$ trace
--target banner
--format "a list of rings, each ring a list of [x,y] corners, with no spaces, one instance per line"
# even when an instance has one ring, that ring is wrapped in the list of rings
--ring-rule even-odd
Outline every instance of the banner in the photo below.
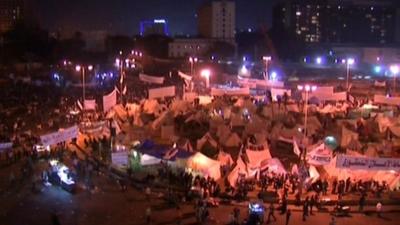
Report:
[[[326,165],[330,163],[332,158],[332,151],[326,148],[324,143],[323,143],[310,151],[312,152],[307,153],[307,162],[312,165]]]
[[[367,157],[363,157],[344,155],[338,155],[337,157],[336,164],[336,168],[349,169],[360,170],[358,169],[365,170],[390,170],[399,171],[400,169],[400,159],[398,158],[389,158]]]
[[[151,83],[159,84],[163,84],[164,81],[164,77],[151,76],[143,74],[139,74],[139,79],[144,82]]]
[[[78,126],[72,126],[74,127],[67,128],[63,130],[45,135],[41,136],[40,137],[42,144],[46,146],[51,145],[52,145],[67,141],[78,137],[78,130],[79,132]]]
[[[238,95],[250,95],[250,89],[247,87],[243,88],[211,88],[211,94],[212,96],[216,96],[231,95],[231,96]]]
[[[374,86],[379,87],[386,87],[386,82],[384,81],[380,82],[376,80],[375,79]]]
[[[84,109],[87,110],[95,110],[96,108],[96,100],[86,100],[85,98],[84,103]]]
[[[5,143],[0,143],[0,150],[11,149],[13,145],[13,143],[11,142],[3,142]]]
[[[374,103],[382,104],[393,105],[400,105],[400,97],[389,97],[382,95],[374,95]]]
[[[115,88],[110,94],[103,96],[103,111],[106,112],[111,109],[115,104],[116,106],[117,100],[117,93]]]
[[[111,154],[112,160],[112,164],[113,164],[120,167],[124,167],[128,165],[128,152],[126,151],[122,151],[124,152],[112,152],[112,156]]]
[[[167,87],[151,89],[148,90],[149,94],[148,100],[149,99],[162,98],[166,97],[170,97],[175,96],[175,86],[171,86]]]

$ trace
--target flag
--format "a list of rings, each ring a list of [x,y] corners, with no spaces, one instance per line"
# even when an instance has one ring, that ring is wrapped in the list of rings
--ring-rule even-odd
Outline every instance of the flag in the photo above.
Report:
[[[121,74],[120,79],[120,84],[122,84],[124,80],[124,76],[125,75]]]
[[[297,143],[296,140],[293,139],[293,150],[296,155],[300,157],[301,152]]]
[[[127,86],[125,84],[122,94],[125,95],[126,95],[127,91]]]
[[[81,109],[82,111],[83,107],[80,101],[78,100],[77,99],[77,104],[80,109]]]

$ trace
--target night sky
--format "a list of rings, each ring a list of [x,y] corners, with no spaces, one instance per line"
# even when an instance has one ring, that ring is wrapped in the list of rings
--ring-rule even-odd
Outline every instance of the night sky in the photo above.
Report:
[[[60,29],[68,31],[87,30],[106,30],[111,33],[126,34],[130,35],[138,33],[139,29],[139,22],[144,19],[164,18],[168,20],[171,34],[197,34],[196,12],[199,5],[206,0],[29,0],[34,2],[34,11],[41,25],[46,28],[51,30]],[[271,15],[272,5],[279,0],[236,0],[237,26],[238,29],[254,28],[260,24],[265,24],[269,26],[271,23]]]

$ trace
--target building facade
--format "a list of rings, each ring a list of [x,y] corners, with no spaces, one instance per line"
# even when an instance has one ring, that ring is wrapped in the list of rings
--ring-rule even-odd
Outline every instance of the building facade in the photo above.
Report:
[[[399,27],[397,15],[398,11],[390,2],[383,1],[364,1],[350,0],[346,1],[332,0],[290,0],[276,5],[273,11],[274,26],[285,28],[307,43],[352,43],[375,44],[390,44],[396,42],[396,30]]]
[[[212,38],[216,39],[229,40],[234,39],[235,35],[235,28],[236,24],[235,13],[235,2],[226,0],[219,1],[212,1],[205,4],[200,7],[198,11],[198,27],[199,35],[204,38]]]
[[[17,22],[23,20],[24,18],[25,5],[25,1],[23,0],[1,0],[0,3],[0,33],[2,33],[6,32],[12,28]]]
[[[166,20],[164,19],[156,19],[152,20],[140,21],[140,34],[141,36],[156,35],[163,35],[168,36],[169,34],[168,24]]]
[[[168,50],[168,54],[170,58],[182,58],[192,56],[201,56],[207,53],[213,46],[215,42],[215,40],[214,39],[192,38],[182,38],[180,39],[174,39],[174,41],[170,43],[169,42]]]

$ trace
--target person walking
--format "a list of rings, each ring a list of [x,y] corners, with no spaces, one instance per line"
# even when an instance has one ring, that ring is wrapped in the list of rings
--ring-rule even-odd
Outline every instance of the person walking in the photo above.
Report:
[[[271,219],[271,216],[274,220],[275,223],[276,219],[276,218],[274,214],[274,206],[272,202],[269,208],[269,212],[267,220],[267,224],[269,224]]]
[[[291,211],[289,208],[286,213],[286,223],[284,224],[288,225],[290,220],[291,215]]]
[[[378,202],[376,206],[376,212],[378,217],[381,218],[382,218],[381,214],[382,208],[382,203],[380,202]]]

